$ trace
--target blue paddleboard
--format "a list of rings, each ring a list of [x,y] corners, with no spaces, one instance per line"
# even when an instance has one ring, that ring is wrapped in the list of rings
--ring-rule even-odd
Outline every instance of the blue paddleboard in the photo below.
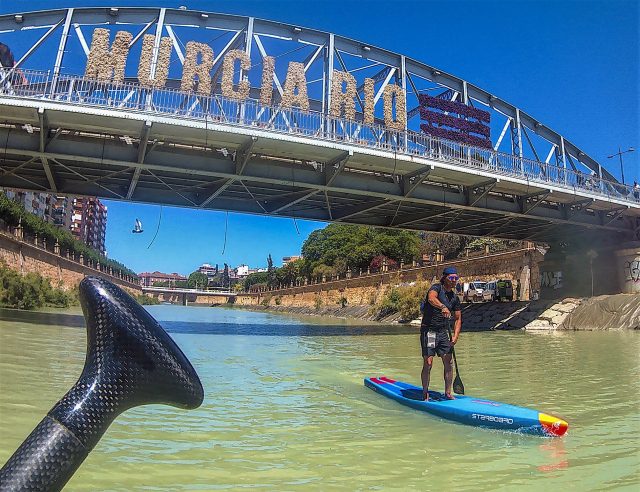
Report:
[[[364,384],[378,393],[412,408],[449,420],[455,421],[463,424],[551,437],[563,436],[568,430],[568,423],[562,419],[530,409],[498,402],[462,395],[456,395],[454,400],[447,399],[443,393],[429,391],[429,401],[424,401],[422,388],[386,377],[386,376],[364,378]]]

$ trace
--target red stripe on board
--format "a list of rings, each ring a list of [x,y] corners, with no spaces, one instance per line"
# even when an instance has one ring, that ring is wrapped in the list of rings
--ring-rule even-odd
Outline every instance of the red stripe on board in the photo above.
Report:
[[[381,380],[377,378],[370,378],[371,381],[377,384],[386,384],[386,382]]]
[[[394,380],[385,376],[381,376],[379,379],[386,382],[391,383],[396,383],[396,380]]]

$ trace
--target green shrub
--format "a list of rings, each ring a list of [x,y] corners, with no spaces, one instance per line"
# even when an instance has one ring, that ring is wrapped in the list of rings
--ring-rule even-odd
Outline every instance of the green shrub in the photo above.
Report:
[[[275,304],[279,306],[280,304],[281,306],[282,300],[282,296],[277,296],[275,299]]]
[[[45,306],[60,307],[67,307],[73,303],[76,299],[72,293],[64,292],[62,289],[53,287],[48,279],[42,276],[38,273],[29,273],[23,276],[17,272],[7,267],[4,262],[0,262],[0,306],[22,309],[32,309]]]
[[[144,305],[156,305],[160,304],[160,300],[152,296],[150,296],[146,294],[139,294],[135,296],[135,297],[138,303]]]
[[[426,282],[419,282],[412,286],[407,286],[393,287],[373,309],[375,314],[379,318],[398,312],[403,320],[410,320],[420,317],[420,303],[424,298],[429,287]]]
[[[320,309],[323,303],[321,298],[318,296],[317,296],[314,301],[315,309],[317,311]]]

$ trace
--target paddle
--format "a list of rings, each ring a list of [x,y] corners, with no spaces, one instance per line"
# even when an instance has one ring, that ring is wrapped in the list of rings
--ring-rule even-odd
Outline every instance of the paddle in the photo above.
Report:
[[[455,368],[456,374],[455,378],[453,382],[453,391],[457,394],[464,395],[464,386],[460,377],[454,348],[452,346],[452,352]],[[452,340],[452,336],[450,324],[450,318],[447,318],[447,328],[450,340]]]

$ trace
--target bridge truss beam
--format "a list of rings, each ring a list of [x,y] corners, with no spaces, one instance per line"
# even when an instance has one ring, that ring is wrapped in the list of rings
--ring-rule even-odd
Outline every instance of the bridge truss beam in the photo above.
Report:
[[[149,137],[142,127],[139,136],[142,146],[126,145],[119,139],[82,135],[77,132],[61,131],[42,151],[39,132],[30,133],[6,127],[0,129],[0,141],[8,141],[0,185],[54,191],[46,176],[40,176],[32,166],[37,160],[48,159],[59,180],[58,193],[78,193],[125,200],[133,182],[126,175],[138,176],[135,192],[129,199],[191,207],[195,206],[260,214],[269,213],[323,221],[336,220],[377,226],[481,235],[494,235],[515,239],[525,237],[532,228],[543,227],[538,239],[551,241],[586,227],[626,236],[632,229],[624,215],[625,211],[612,204],[599,211],[586,206],[595,202],[586,199],[577,204],[573,196],[568,203],[551,202],[549,190],[509,195],[495,189],[501,181],[495,178],[460,187],[437,181],[434,174],[443,171],[438,163],[426,164],[413,171],[400,171],[399,181],[391,174],[364,171],[361,167],[363,156],[338,150],[328,162],[335,172],[327,177],[326,167],[282,156],[266,154],[255,146],[259,139],[249,138],[227,157],[199,147],[182,148],[167,142],[155,142],[152,151],[141,151]],[[407,194],[406,182],[415,178],[423,180]],[[210,200],[212,187],[219,191]],[[434,181],[422,179],[425,174]]]

